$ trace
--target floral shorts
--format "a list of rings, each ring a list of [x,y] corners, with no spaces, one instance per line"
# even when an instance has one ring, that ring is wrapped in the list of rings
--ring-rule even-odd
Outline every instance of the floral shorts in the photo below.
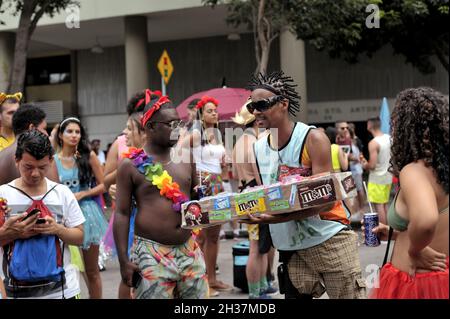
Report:
[[[208,297],[208,284],[205,263],[203,255],[198,245],[192,237],[185,243],[181,245],[164,245],[135,235],[134,244],[132,250],[131,260],[138,265],[143,277],[135,292],[136,299],[202,299]]]

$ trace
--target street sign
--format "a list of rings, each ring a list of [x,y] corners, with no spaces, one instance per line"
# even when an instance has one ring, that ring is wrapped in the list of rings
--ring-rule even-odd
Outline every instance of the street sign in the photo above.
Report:
[[[169,56],[166,50],[164,50],[158,62],[157,66],[163,79],[164,79],[164,83],[167,85],[170,79],[173,72],[174,68],[171,61]]]

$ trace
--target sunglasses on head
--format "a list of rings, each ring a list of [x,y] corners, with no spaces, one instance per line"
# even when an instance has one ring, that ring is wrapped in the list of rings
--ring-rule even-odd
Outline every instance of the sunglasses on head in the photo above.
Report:
[[[255,110],[259,111],[260,112],[265,112],[276,104],[284,99],[284,97],[279,95],[275,95],[267,99],[265,99],[254,102],[249,103],[247,106],[248,111],[253,114]]]

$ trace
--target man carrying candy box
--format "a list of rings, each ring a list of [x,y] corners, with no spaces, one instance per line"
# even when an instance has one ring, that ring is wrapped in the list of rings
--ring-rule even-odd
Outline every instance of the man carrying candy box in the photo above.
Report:
[[[357,247],[357,235],[350,229],[349,212],[342,201],[332,203],[287,214],[271,215],[262,213],[259,217],[250,217],[250,223],[269,223],[273,243],[280,253],[281,264],[278,271],[280,288],[280,292],[286,294],[286,298],[310,299],[319,297],[326,291],[330,298],[365,298],[365,284],[362,277]],[[285,174],[291,170],[304,176],[308,176],[332,171],[330,148],[330,142],[323,132],[300,122],[295,123],[289,117],[289,113],[294,116],[299,110],[299,94],[294,90],[293,79],[280,72],[275,72],[267,76],[260,74],[252,79],[250,85],[252,102],[247,106],[248,110],[255,115],[256,119],[267,121],[271,132],[266,138],[261,139],[254,144],[255,157],[262,184],[269,185],[279,181],[280,172]]]

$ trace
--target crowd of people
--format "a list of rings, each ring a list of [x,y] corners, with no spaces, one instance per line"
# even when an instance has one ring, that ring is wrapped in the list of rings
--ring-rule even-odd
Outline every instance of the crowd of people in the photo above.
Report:
[[[292,79],[281,72],[274,73],[254,76],[249,83],[251,94],[244,105],[238,105],[232,121],[243,129],[243,133],[235,142],[232,150],[227,150],[219,126],[220,101],[210,95],[189,102],[187,121],[182,121],[169,97],[148,89],[133,96],[126,107],[128,118],[123,132],[113,141],[105,157],[98,140],[90,141],[79,117],[66,117],[48,134],[45,112],[32,104],[22,103],[22,94],[0,94],[0,243],[3,248],[3,272],[4,280],[0,281],[0,298],[80,298],[79,270],[84,275],[90,299],[102,298],[101,261],[102,250],[114,251],[119,261],[121,278],[117,278],[118,297],[122,299],[175,298],[199,299],[218,296],[233,287],[219,279],[217,274],[220,239],[225,236],[221,225],[193,231],[181,227],[181,204],[193,199],[232,191],[230,176],[236,180],[238,193],[257,185],[269,185],[281,181],[281,174],[299,174],[305,177],[322,173],[352,172],[358,196],[286,214],[258,214],[241,221],[246,224],[250,243],[246,274],[250,299],[268,299],[276,289],[271,279],[274,249],[279,252],[278,286],[285,298],[306,300],[320,297],[326,292],[330,298],[448,298],[448,176],[449,170],[448,99],[439,92],[423,87],[405,90],[399,93],[392,113],[390,134],[382,133],[379,118],[368,119],[367,129],[373,137],[366,149],[356,134],[355,125],[342,120],[326,129],[291,120],[300,110],[300,99]],[[367,211],[367,201],[374,207],[381,223],[373,230],[384,241],[396,240],[389,263],[382,266],[378,288],[367,291],[361,268],[357,235],[351,224],[351,216],[360,216]],[[104,196],[111,199],[113,213],[106,219]],[[393,180],[397,181],[395,196],[390,196]],[[235,236],[239,235],[236,224],[232,226]],[[366,195],[364,179],[368,175]],[[42,258],[33,252],[42,251]]]

